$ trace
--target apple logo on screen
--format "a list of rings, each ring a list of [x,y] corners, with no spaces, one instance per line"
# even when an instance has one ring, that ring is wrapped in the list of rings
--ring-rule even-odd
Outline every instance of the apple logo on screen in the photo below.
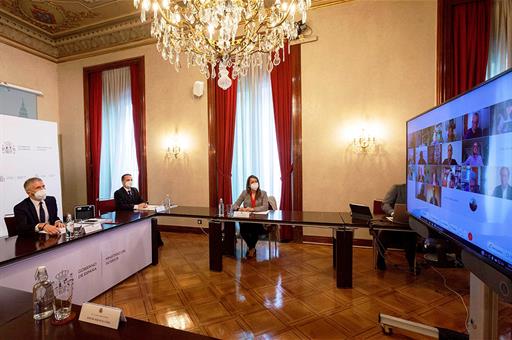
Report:
[[[478,206],[477,205],[476,200],[473,198],[472,198],[469,203],[469,206],[472,212],[476,211]]]

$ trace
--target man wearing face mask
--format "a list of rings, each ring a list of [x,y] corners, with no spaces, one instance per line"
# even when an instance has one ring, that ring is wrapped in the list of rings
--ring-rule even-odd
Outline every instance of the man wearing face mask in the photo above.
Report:
[[[58,210],[56,200],[54,197],[46,195],[45,185],[42,179],[34,177],[26,180],[24,184],[24,189],[29,196],[14,207],[14,212],[17,225],[18,234],[29,234],[44,231],[51,235],[59,235],[59,229],[65,226],[58,217]]]
[[[116,206],[116,210],[131,210],[148,207],[147,205],[143,200],[139,192],[136,188],[132,187],[132,183],[133,183],[131,174],[124,174],[121,178],[123,187],[117,190],[114,195],[115,202]]]

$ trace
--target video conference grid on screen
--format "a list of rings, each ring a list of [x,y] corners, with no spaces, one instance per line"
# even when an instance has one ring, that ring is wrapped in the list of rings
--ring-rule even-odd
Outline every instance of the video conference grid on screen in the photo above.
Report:
[[[512,73],[507,73],[507,81],[491,82],[459,98],[408,122],[407,150],[408,166],[408,209],[410,213],[420,219],[434,223],[479,248],[481,255],[512,271],[512,192],[511,181],[512,159]],[[479,104],[486,104],[475,110],[459,111],[466,106],[478,107]]]

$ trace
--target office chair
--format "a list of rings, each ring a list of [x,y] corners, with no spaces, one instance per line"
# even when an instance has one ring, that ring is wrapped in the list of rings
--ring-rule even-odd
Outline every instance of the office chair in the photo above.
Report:
[[[85,205],[81,206],[76,206],[74,210],[74,213],[75,219],[80,220],[85,220],[96,217],[95,216],[95,206],[93,205]]]
[[[96,210],[98,213],[98,215],[104,214],[110,212],[112,212],[116,210],[115,204],[115,200],[111,199],[101,200],[98,198],[95,205],[96,206]]]
[[[7,229],[8,233],[8,237],[10,237],[18,235],[17,228],[16,220],[14,215],[6,215],[5,214],[4,219]]]
[[[280,230],[279,225],[273,224],[266,224],[264,226],[267,231],[265,234],[260,235],[259,240],[268,241],[269,253],[269,259],[273,258],[272,257],[272,242],[274,242],[274,254],[277,258],[277,244],[280,238]],[[237,222],[236,227],[236,238],[240,240],[240,252],[241,250],[240,256],[243,257],[244,251],[244,242],[242,238],[240,232],[239,225]],[[277,210],[277,204],[276,200],[274,196],[268,196],[268,210]]]

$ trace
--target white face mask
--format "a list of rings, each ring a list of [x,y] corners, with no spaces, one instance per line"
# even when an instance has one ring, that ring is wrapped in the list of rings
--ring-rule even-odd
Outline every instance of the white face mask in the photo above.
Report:
[[[255,182],[251,184],[250,187],[252,190],[256,191],[258,189],[259,185],[257,182]]]
[[[132,183],[132,181],[128,181],[126,182],[125,183],[125,187],[127,188],[131,188],[132,186],[133,181]]]
[[[45,189],[41,189],[34,193],[34,196],[35,200],[40,201],[44,200],[46,197],[46,191]]]

